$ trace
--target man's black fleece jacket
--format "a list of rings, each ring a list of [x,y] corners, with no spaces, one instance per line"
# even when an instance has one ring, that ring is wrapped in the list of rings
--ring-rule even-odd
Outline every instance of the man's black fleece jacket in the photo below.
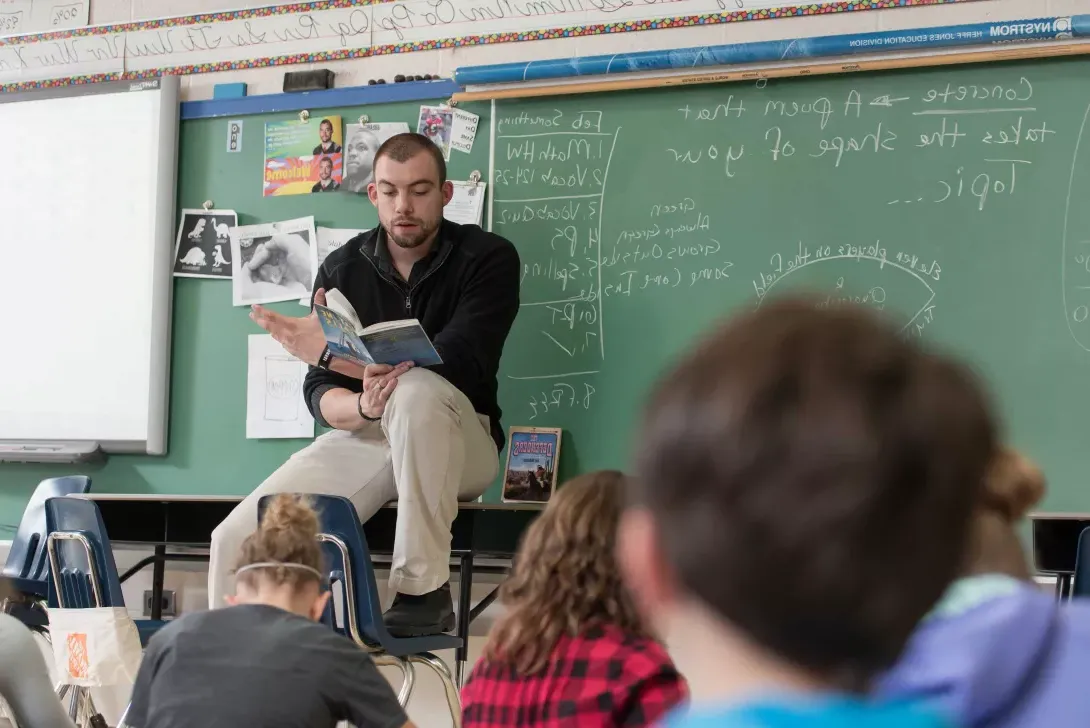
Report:
[[[503,346],[519,308],[520,264],[518,253],[509,241],[473,225],[460,225],[444,220],[431,253],[414,265],[408,283],[398,274],[389,255],[385,232],[381,226],[356,236],[326,258],[316,277],[315,289],[337,289],[349,300],[364,327],[377,323],[410,318],[418,319],[434,344],[444,363],[430,368],[465,393],[477,412],[490,417],[493,438],[501,449],[505,440],[497,394],[497,375]],[[355,392],[361,391],[362,381],[311,366],[304,382],[304,395],[310,411],[320,424],[328,426],[320,411],[320,399],[331,388],[345,388]]]

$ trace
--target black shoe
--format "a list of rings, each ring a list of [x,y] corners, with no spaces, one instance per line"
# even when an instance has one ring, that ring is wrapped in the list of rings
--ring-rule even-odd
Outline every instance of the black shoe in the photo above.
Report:
[[[455,626],[455,617],[449,582],[436,590],[420,596],[397,593],[391,607],[384,613],[384,622],[389,633],[395,637],[418,637],[439,634],[453,630]]]

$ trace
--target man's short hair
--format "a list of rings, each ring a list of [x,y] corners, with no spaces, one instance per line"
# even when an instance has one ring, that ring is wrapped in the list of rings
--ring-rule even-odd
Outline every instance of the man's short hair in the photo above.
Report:
[[[319,127],[323,126],[324,125],[328,125],[332,130],[333,128],[333,124],[331,120],[327,118],[326,119],[322,119],[320,123],[319,122]]]
[[[387,139],[379,148],[375,154],[373,163],[375,170],[381,158],[388,157],[397,162],[402,163],[422,152],[427,153],[434,159],[439,175],[439,185],[445,184],[447,177],[447,169],[443,154],[437,145],[425,136],[417,133],[408,132],[395,135]]]
[[[818,311],[813,300],[774,301],[723,326],[684,358],[656,387],[642,428],[633,500],[653,514],[662,552],[683,589],[760,646],[842,689],[861,692],[876,674],[894,662],[915,626],[957,574],[966,548],[970,514],[998,446],[991,407],[971,372],[949,358],[926,351],[873,313],[857,307]]]
[[[319,161],[319,164],[325,163],[329,163],[332,168],[333,165],[333,159],[327,156],[322,156]]]

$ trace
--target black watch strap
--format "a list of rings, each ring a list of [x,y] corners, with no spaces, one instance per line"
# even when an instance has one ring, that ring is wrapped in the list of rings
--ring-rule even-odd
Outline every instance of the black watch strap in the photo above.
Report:
[[[358,397],[357,404],[357,408],[359,416],[364,420],[370,422],[377,422],[381,420],[381,417],[375,418],[369,417],[363,412],[362,403],[363,392],[361,392]]]
[[[327,345],[320,356],[316,366],[319,368],[329,370],[333,359],[333,353]]]

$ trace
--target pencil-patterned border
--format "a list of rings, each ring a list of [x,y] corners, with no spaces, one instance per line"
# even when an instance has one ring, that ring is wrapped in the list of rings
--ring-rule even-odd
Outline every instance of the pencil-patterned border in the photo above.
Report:
[[[362,49],[348,49],[159,68],[131,72],[101,74],[0,84],[0,92],[22,91],[116,80],[135,80],[164,75],[184,75],[263,68],[304,63],[318,63],[400,53],[491,44],[578,37],[661,29],[689,27],[781,18],[972,2],[980,0],[843,0],[824,4],[804,3],[757,10],[682,16],[656,20],[628,21],[553,29],[517,32],[504,32],[428,41],[381,45]],[[0,46],[37,41],[57,40],[75,37],[152,30],[160,28],[219,22],[378,4],[394,0],[320,0],[312,2],[89,27],[44,34],[0,38]]]

